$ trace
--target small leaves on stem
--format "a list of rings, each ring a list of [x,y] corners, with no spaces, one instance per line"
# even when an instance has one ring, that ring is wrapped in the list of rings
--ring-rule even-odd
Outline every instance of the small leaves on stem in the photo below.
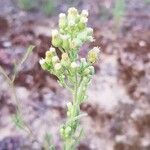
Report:
[[[92,65],[98,60],[99,54],[99,47],[95,47],[87,53],[87,58],[80,58],[78,55],[80,47],[86,42],[94,42],[93,33],[93,29],[87,26],[88,16],[89,14],[87,10],[82,10],[81,14],[76,8],[73,7],[68,9],[68,14],[62,13],[59,16],[59,29],[52,30],[52,47],[46,52],[45,57],[40,60],[39,62],[44,70],[46,70],[52,74],[56,75],[58,79],[59,84],[60,84],[65,88],[70,89],[73,96],[73,101],[67,104],[68,111],[67,112],[67,120],[65,124],[64,123],[60,129],[61,136],[64,141],[64,150],[75,150],[76,146],[76,141],[80,142],[80,138],[77,136],[79,124],[79,121],[81,117],[80,106],[81,103],[84,102],[87,97],[86,92],[87,94],[87,89],[94,73],[94,68]],[[62,53],[61,58],[58,57],[56,51],[54,47],[57,47]]]

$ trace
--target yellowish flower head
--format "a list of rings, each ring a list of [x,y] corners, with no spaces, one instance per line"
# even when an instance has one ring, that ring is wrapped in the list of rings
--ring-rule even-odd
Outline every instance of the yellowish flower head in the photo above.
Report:
[[[88,52],[88,55],[87,60],[91,63],[95,63],[97,60],[99,55],[100,49],[98,47],[94,47],[93,49]]]

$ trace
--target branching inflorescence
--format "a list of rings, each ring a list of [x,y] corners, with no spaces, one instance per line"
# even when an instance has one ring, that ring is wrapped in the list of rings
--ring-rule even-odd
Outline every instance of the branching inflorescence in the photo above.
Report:
[[[60,129],[61,136],[64,141],[64,150],[74,150],[79,140],[82,133],[82,128],[79,132],[79,120],[81,116],[80,109],[80,104],[87,98],[86,91],[94,73],[93,63],[95,63],[98,58],[99,52],[99,48],[95,47],[89,51],[86,58],[79,58],[78,54],[81,47],[85,42],[94,42],[93,35],[93,28],[87,27],[88,15],[88,10],[83,10],[80,14],[77,9],[73,8],[69,8],[67,15],[62,12],[59,16],[59,30],[52,30],[52,42],[53,46],[46,53],[44,58],[40,60],[41,67],[57,77],[60,85],[70,90],[73,96],[73,101],[67,104],[67,120],[65,124],[64,123]],[[57,48],[62,52],[61,58],[59,58],[54,47],[58,47]]]

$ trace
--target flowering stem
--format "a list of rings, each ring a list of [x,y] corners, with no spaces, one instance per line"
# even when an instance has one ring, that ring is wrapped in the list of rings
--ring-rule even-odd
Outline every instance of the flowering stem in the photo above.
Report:
[[[80,111],[80,105],[86,98],[86,91],[94,73],[94,67],[92,66],[96,61],[98,57],[99,52],[99,48],[95,47],[89,51],[86,58],[80,58],[78,54],[80,48],[84,43],[88,41],[93,42],[94,38],[93,37],[93,28],[87,27],[88,15],[88,10],[83,10],[80,14],[77,9],[73,8],[69,8],[67,15],[62,12],[59,16],[59,30],[56,29],[52,30],[52,45],[49,51],[46,52],[45,58],[41,59],[40,62],[42,68],[57,76],[61,85],[65,88],[69,88],[73,96],[73,101],[67,103],[67,120],[65,124],[64,123],[60,129],[61,136],[64,141],[64,150],[75,150],[78,143],[82,134],[77,134],[79,126],[79,121],[81,116]],[[59,58],[54,47],[57,47],[62,53],[61,57]]]
[[[71,125],[72,127],[75,123],[77,128],[77,126],[78,126],[78,122],[79,118],[78,119],[79,111],[79,106],[80,108],[79,104],[80,105],[77,98],[78,96],[77,97],[78,93],[78,79],[77,70],[76,70],[74,75],[75,79],[73,94],[73,110],[74,114],[73,115],[70,119],[72,119],[69,121],[73,124]],[[64,150],[74,150],[76,148],[75,145],[77,139],[75,139],[76,129],[77,129],[76,127],[74,130],[74,132],[72,136],[69,137],[71,138],[67,138],[64,144]]]

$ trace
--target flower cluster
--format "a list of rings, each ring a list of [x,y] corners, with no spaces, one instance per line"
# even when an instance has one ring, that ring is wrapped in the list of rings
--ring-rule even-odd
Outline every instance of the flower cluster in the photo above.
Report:
[[[63,70],[59,57],[57,56],[56,49],[53,47],[52,47],[47,51],[46,52],[44,60],[43,57],[39,62],[41,66],[43,69],[48,71],[52,74],[57,75],[55,76],[60,76],[63,71]]]
[[[52,74],[57,75],[58,81],[63,87],[68,88],[72,92],[73,96],[73,102],[69,102],[67,106],[68,110],[67,112],[68,120],[61,128],[60,130],[62,138],[66,141],[72,138],[72,143],[74,143],[74,138],[77,128],[79,124],[79,120],[78,116],[80,115],[80,104],[87,98],[86,92],[89,84],[94,73],[94,67],[91,65],[97,61],[99,54],[99,48],[95,47],[89,51],[86,58],[79,58],[78,53],[80,48],[85,42],[90,41],[90,42],[94,41],[93,34],[93,28],[87,27],[88,15],[88,11],[84,10],[80,13],[74,8],[70,8],[67,15],[62,12],[59,16],[59,30],[52,30],[52,45],[54,46],[49,49],[46,53],[44,58],[40,60],[41,67],[45,70],[49,71]],[[62,53],[60,59],[58,56],[55,48],[56,46]],[[71,147],[68,148],[71,149]]]
[[[78,9],[72,8],[71,7],[68,11],[68,15],[61,13],[59,16],[59,30],[52,30],[52,42],[53,46],[57,47],[63,52],[69,53],[68,54],[71,59],[71,60],[75,60],[76,57],[77,59],[77,54],[79,49],[82,45],[84,43],[88,41],[92,41],[91,42],[94,40],[92,34],[93,36],[93,29],[87,27],[88,15],[88,11],[84,10],[83,10],[80,15],[77,10]]]

